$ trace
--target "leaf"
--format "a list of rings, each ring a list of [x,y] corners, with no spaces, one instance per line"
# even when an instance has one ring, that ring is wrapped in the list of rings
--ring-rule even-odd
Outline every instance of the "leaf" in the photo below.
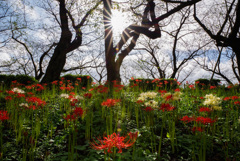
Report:
[[[169,133],[167,131],[167,136],[166,134],[167,138],[170,138],[171,137]]]
[[[86,149],[86,146],[82,146],[78,145],[78,146],[73,147],[78,150],[81,150],[82,151]]]

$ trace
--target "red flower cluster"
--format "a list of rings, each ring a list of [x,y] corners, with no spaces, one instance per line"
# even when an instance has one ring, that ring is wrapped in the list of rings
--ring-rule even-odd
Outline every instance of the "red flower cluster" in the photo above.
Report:
[[[8,112],[6,111],[0,110],[0,120],[2,121],[10,119],[9,118]]]
[[[90,99],[92,96],[92,94],[90,93],[86,93],[85,92],[84,97]]]
[[[169,101],[173,99],[173,95],[171,94],[172,95],[168,95],[165,99],[165,101]]]
[[[143,108],[144,111],[149,112],[154,110],[151,106],[147,106],[144,110]]]
[[[45,89],[43,85],[39,84],[35,84],[37,85],[33,85],[25,86],[25,88],[30,89],[35,89],[37,91],[41,91]]]
[[[45,106],[46,104],[46,102],[37,97],[31,96],[33,97],[27,97],[26,100],[27,102],[33,104],[29,106],[29,108],[34,110],[38,108],[39,107]]]
[[[73,113],[68,115],[65,117],[63,118],[67,121],[70,121],[68,120],[73,121],[82,116],[84,111],[81,107],[76,107],[73,111]]]
[[[206,125],[207,124],[211,124],[215,122],[217,120],[212,120],[211,118],[199,116],[194,120],[198,123],[205,124]]]
[[[234,104],[236,105],[240,105],[240,101],[235,101]]]
[[[158,92],[162,94],[164,94],[168,92],[165,90],[159,90]]]
[[[108,87],[102,86],[104,85],[100,85],[94,88],[89,89],[89,91],[91,91],[95,90],[100,93],[108,93]]]
[[[6,95],[5,100],[12,100],[12,97],[11,96],[7,96]]]
[[[137,104],[141,104],[145,102],[141,100],[137,100],[136,102]]]
[[[114,133],[110,135],[107,136],[109,137],[104,137],[103,140],[99,139],[97,140],[101,143],[98,143],[95,141],[91,143],[91,147],[96,150],[104,150],[105,153],[112,153],[112,148],[116,147],[116,148],[120,149],[118,151],[118,153],[122,153],[122,150],[123,148],[126,149],[132,146],[136,141],[138,134],[138,132],[134,132],[136,133],[129,133],[129,140],[125,141],[127,137],[127,136],[124,137],[119,135],[119,134]]]
[[[200,107],[199,110],[199,112],[211,112],[212,110],[210,108],[206,107]]]
[[[240,98],[239,96],[228,96],[230,97],[226,97],[222,100],[226,101],[231,100],[235,100]]]
[[[118,84],[114,84],[113,87],[116,88],[115,92],[118,92],[123,89],[124,85]]]
[[[188,86],[189,88],[194,90],[194,88],[195,90],[194,85],[190,85]]]
[[[210,86],[210,89],[214,89],[218,87],[215,86]]]
[[[70,91],[75,88],[72,86],[66,86],[68,87],[64,86],[62,86],[61,85],[60,90],[61,90],[65,91],[63,90]]]
[[[165,111],[172,111],[176,108],[174,107],[169,104],[166,104],[164,103],[160,105],[162,106],[158,109],[161,110],[164,112]]]
[[[182,121],[185,123],[188,123],[193,121],[194,119],[193,118],[188,116],[184,116],[181,120]]]
[[[21,93],[14,93],[16,92],[9,90],[11,91],[6,91],[7,94],[11,95],[16,98],[24,98],[25,96],[25,94]],[[12,100],[12,97],[10,96],[6,96],[5,99],[8,100]]]
[[[198,118],[185,116],[180,120],[186,123],[188,123],[194,121],[197,123],[200,123],[205,125],[214,123],[216,120],[212,120],[211,118],[199,116],[197,117]]]
[[[119,101],[120,103],[120,99],[107,99],[104,103],[103,101],[101,105],[104,106],[111,107],[115,106]]]
[[[197,132],[195,131],[203,132],[205,130],[203,128],[199,127],[193,127],[192,130],[192,132]]]

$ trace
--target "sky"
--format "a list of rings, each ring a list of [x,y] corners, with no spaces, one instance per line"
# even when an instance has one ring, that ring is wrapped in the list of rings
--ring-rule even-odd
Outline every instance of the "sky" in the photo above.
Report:
[[[51,18],[48,18],[49,16],[44,10],[38,7],[31,8],[31,4],[33,4],[31,0],[29,0],[29,4],[25,0],[25,8],[21,0],[14,1],[12,0],[8,0],[18,4],[16,7],[20,14],[24,12],[27,13],[27,19],[31,21],[37,27],[39,20],[43,24],[49,24],[53,23]],[[137,57],[135,56],[137,52],[136,51],[132,51],[129,56],[125,58],[121,69],[121,73],[123,82],[125,82],[132,77],[146,77],[147,75],[142,71],[138,70],[137,71],[132,62],[137,61]],[[194,70],[190,77],[186,81],[192,82],[197,79],[202,78],[211,78],[211,73],[205,71],[198,66],[195,61],[190,61],[183,71],[182,78],[180,75],[179,80],[182,80],[185,72],[186,74],[190,69],[194,68]],[[121,14],[123,10],[121,7],[117,10],[113,10],[113,15],[115,15],[113,20],[113,24],[114,24],[120,28],[115,27],[115,37],[117,37],[125,27],[132,23],[126,20],[129,15],[128,13]],[[43,43],[50,42],[50,40],[47,40],[48,32],[44,32],[40,29],[35,31],[27,31],[31,38],[38,39],[38,41]],[[221,65],[224,72],[232,79],[233,75],[231,71],[231,63],[228,61],[223,61]],[[171,39],[167,40],[168,38],[167,34],[166,34],[160,38],[167,41],[161,46],[163,52],[170,52],[171,48]],[[10,54],[11,50],[4,48],[0,48],[1,56],[0,61],[10,61]],[[90,49],[90,52],[98,54],[103,51],[102,47],[103,43],[102,41],[97,45],[98,47],[94,50]],[[70,59],[67,61],[66,68],[73,64],[79,64],[78,60],[74,59]],[[96,44],[88,47],[84,46],[79,48],[82,53],[84,52],[87,54],[86,50],[92,47],[92,48],[96,47]],[[16,55],[23,54],[27,54],[26,51],[17,52],[20,50],[16,50],[11,53]],[[193,36],[186,37],[184,41],[195,42],[192,40]],[[185,50],[184,46],[180,44],[178,47],[179,50]],[[91,56],[83,56],[84,61],[89,60]],[[96,75],[96,72],[94,70],[90,70],[92,73],[92,75]],[[204,59],[204,57],[198,57],[199,61]],[[163,27],[162,29],[167,30],[171,28],[169,27],[165,28]],[[98,60],[100,61],[104,61],[104,57]],[[122,2],[126,2],[126,0],[117,0]],[[206,3],[210,3],[209,1],[203,1]],[[174,29],[174,24],[172,28]],[[169,71],[170,72],[171,69],[168,69]],[[142,54],[145,55],[147,56],[147,54]],[[209,6],[212,4],[208,4]],[[200,36],[203,37],[203,35]],[[194,35],[197,36],[199,35]]]

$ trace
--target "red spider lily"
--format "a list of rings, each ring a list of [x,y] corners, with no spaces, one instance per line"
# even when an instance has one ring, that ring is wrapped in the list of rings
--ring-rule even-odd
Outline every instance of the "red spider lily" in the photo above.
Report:
[[[200,99],[204,99],[204,97],[199,97]]]
[[[236,105],[240,105],[240,101],[235,101],[234,104]]]
[[[169,104],[166,104],[164,103],[160,105],[162,106],[158,109],[161,110],[164,112],[165,111],[172,111],[176,108],[174,107]]]
[[[199,112],[211,112],[212,110],[210,108],[206,107],[200,107],[199,110]]]
[[[162,94],[164,94],[168,92],[165,90],[159,90],[158,92]]]
[[[193,127],[192,130],[192,132],[197,132],[195,131],[203,132],[205,130],[203,128],[199,127]]]
[[[0,110],[0,119],[1,121],[8,120],[9,120],[9,115],[7,111]]]
[[[230,96],[226,97],[222,100],[226,101],[231,100],[235,100],[240,98],[239,96]]]
[[[12,100],[12,97],[11,96],[7,96],[6,95],[5,100]]]
[[[31,105],[27,108],[34,110],[38,109],[37,108],[35,105]]]
[[[17,96],[17,98],[24,98],[25,96],[25,94],[18,93]]]
[[[195,85],[189,85],[188,87],[191,89],[195,89],[194,86]]]
[[[26,93],[29,95],[35,95],[31,92]]]
[[[108,93],[108,87],[106,87],[102,86],[100,89],[99,87],[97,91],[100,93]]]
[[[196,81],[195,84],[199,84],[199,81]]]
[[[104,150],[105,153],[112,153],[112,148],[116,147],[117,149],[118,147],[118,153],[122,153],[122,150],[123,148],[126,149],[130,147],[135,143],[137,138],[137,134],[138,132],[134,133],[130,133],[128,134],[130,138],[129,140],[125,141],[127,137],[127,136],[124,137],[119,135],[119,134],[114,133],[103,138],[103,140],[99,139],[97,140],[101,143],[96,143],[98,142],[94,141],[91,143],[90,143],[92,148],[96,150]]]
[[[120,103],[120,99],[107,99],[104,103],[103,101],[101,105],[104,106],[111,107],[115,106],[119,101]]]
[[[164,99],[167,101],[172,100],[173,99],[173,95],[171,95],[173,94],[169,95]]]
[[[65,117],[63,118],[68,122],[69,121],[73,121],[77,119],[76,115],[72,114],[70,114]]]
[[[41,84],[37,84],[36,86],[36,90],[39,91],[45,90],[44,89],[44,88]]]
[[[79,101],[77,99],[72,97],[70,100],[71,100],[70,105],[72,106],[76,106],[76,103]],[[69,97],[70,97],[70,96],[69,95]]]
[[[35,96],[31,97],[27,97],[26,100],[29,104],[30,102],[33,103],[37,104],[37,106],[43,106],[47,103],[46,102],[37,97],[33,97]]]
[[[152,83],[159,82],[161,80],[157,78],[155,78],[152,82]]]
[[[210,86],[210,89],[214,89],[218,87],[215,86]]]
[[[57,79],[56,81],[53,81],[52,84],[57,85],[58,83]]]
[[[91,76],[87,76],[87,79],[91,78],[89,77]]]
[[[178,88],[173,91],[177,92],[180,92],[180,89]]]
[[[239,96],[232,96],[231,99],[234,100],[239,99]]]
[[[70,91],[75,88],[72,86],[67,86],[67,88],[64,84],[64,86],[62,86],[61,85],[60,90],[65,90]]]
[[[84,110],[80,107],[76,107],[73,112],[73,116],[74,115],[77,117],[81,117],[83,114]]]
[[[147,107],[143,109],[144,111],[149,112],[154,110],[151,106],[147,106]]]
[[[114,83],[113,87],[118,88],[120,90],[122,90],[124,86],[125,85],[115,84]]]
[[[16,92],[10,91],[6,91],[7,94],[14,95],[15,93]]]
[[[137,100],[136,104],[137,102],[137,104],[141,104],[145,102],[141,100]]]
[[[231,99],[232,98],[228,97],[226,97],[222,100],[227,101]]]
[[[168,84],[169,82],[168,81],[164,81],[164,84]]]
[[[81,78],[77,78],[77,80],[81,82]]]
[[[193,118],[188,116],[183,116],[185,117],[182,117],[181,121],[185,122],[183,123],[188,123],[194,121],[194,119]]]
[[[90,99],[92,96],[92,94],[90,93],[86,93],[85,92],[84,97]]]
[[[26,89],[32,89],[34,87],[30,86],[25,86]]]
[[[65,117],[64,118],[67,122],[70,121],[75,121],[75,120],[83,115],[84,111],[81,107],[76,107],[73,111],[73,113],[68,115]]]
[[[198,123],[205,124],[206,125],[207,124],[211,124],[215,122],[217,120],[212,120],[211,118],[199,116],[194,120]]]

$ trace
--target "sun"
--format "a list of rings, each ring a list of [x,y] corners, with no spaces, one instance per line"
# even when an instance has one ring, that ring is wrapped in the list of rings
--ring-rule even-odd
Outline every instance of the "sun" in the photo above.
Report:
[[[111,24],[112,26],[113,32],[118,35],[120,35],[129,24],[129,19],[126,13],[124,13],[118,10],[112,10]]]

